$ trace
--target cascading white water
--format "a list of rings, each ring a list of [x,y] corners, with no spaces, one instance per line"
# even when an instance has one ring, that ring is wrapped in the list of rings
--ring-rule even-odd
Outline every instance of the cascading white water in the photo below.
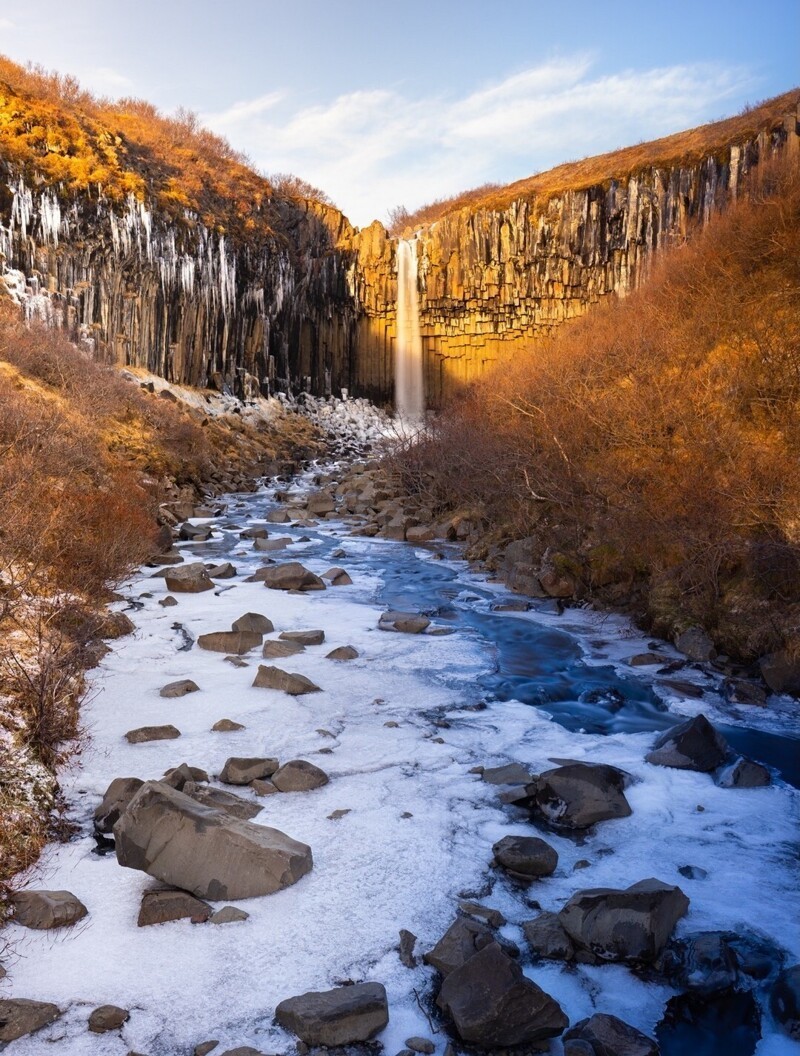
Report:
[[[417,241],[400,239],[397,246],[398,291],[397,302],[397,330],[395,360],[395,406],[398,417],[407,422],[422,423],[425,409],[422,357],[422,346],[419,315],[417,256]]]

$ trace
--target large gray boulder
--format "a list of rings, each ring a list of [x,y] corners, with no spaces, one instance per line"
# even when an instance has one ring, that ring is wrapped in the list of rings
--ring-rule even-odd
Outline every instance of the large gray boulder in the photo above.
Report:
[[[164,882],[191,892],[200,898],[233,900],[269,894],[295,883],[312,868],[312,849],[275,829],[234,818],[228,813],[200,804],[190,797],[160,782],[147,782],[134,797],[114,827],[117,859],[121,865],[143,871]]]
[[[263,582],[267,588],[281,590],[295,590],[303,592],[322,590],[326,589],[323,580],[298,562],[286,562],[263,570]]]
[[[110,834],[121,813],[125,810],[129,802],[144,783],[141,779],[133,777],[122,777],[112,780],[105,793],[101,802],[95,810],[94,815],[94,826],[97,831],[104,834]]]
[[[57,1005],[28,999],[19,998],[15,999],[0,999],[0,1042],[2,1046],[34,1032],[53,1022],[61,1015],[61,1011]]]
[[[591,1017],[580,1021],[568,1030],[563,1036],[564,1056],[659,1056],[659,1048],[655,1041],[623,1021],[612,1015],[597,1013]]]
[[[137,923],[138,927],[150,926],[182,919],[190,919],[196,922],[205,922],[212,915],[212,909],[207,903],[182,890],[171,889],[145,892],[142,897]]]
[[[618,768],[608,765],[576,762],[555,768],[536,776],[526,788],[528,798],[517,805],[527,805],[531,812],[555,828],[569,830],[581,830],[603,821],[627,817],[633,813],[623,791],[628,775]]]
[[[236,619],[232,624],[232,630],[236,632],[245,633],[254,633],[262,635],[274,632],[274,626],[271,620],[262,614],[249,612]]]
[[[679,888],[651,878],[622,889],[603,888],[582,890],[574,894],[558,914],[559,920],[575,946],[598,962],[619,962],[633,964],[651,963],[656,959],[668,940],[677,922],[688,910],[689,900]]]
[[[548,876],[554,872],[558,863],[558,855],[554,848],[545,841],[537,837],[516,836],[508,835],[493,845],[492,849],[496,862],[513,877],[525,881]]]
[[[414,634],[421,634],[429,627],[431,622],[428,618],[415,613],[395,611],[388,611],[381,614],[378,625],[379,629],[384,631]]]
[[[570,961],[575,960],[575,949],[571,939],[563,927],[556,913],[548,912],[542,912],[535,918],[522,924],[523,931],[534,958],[539,958]]]
[[[297,673],[290,673],[273,666],[259,665],[257,674],[253,683],[254,687],[280,690],[290,695],[295,696],[321,691],[319,687],[305,676]]]
[[[329,1047],[348,1045],[369,1040],[385,1028],[389,1020],[388,1004],[385,988],[380,983],[363,983],[322,992],[311,992],[282,1001],[276,1009],[275,1017],[278,1024],[296,1035],[308,1045]]]
[[[222,783],[239,786],[249,785],[253,780],[266,778],[272,776],[279,767],[279,760],[275,758],[247,757],[230,757],[225,762],[219,778]]]
[[[15,922],[25,927],[37,930],[46,930],[74,925],[78,921],[84,918],[88,911],[81,901],[69,891],[57,890],[21,890],[12,895]]]
[[[320,768],[305,760],[299,759],[287,762],[272,774],[272,782],[281,793],[313,790],[329,783],[329,776]]]
[[[651,751],[646,756],[646,761],[656,765],[702,772],[709,772],[717,768],[724,762],[729,750],[726,740],[712,725],[702,713],[678,724],[663,732],[656,740]]]
[[[168,591],[174,593],[194,593],[214,589],[214,584],[208,574],[203,562],[197,562],[177,567],[169,568],[165,576],[165,584]]]
[[[435,968],[445,977],[468,961],[479,951],[496,941],[494,933],[486,924],[467,917],[458,917],[435,946],[423,956],[424,962]]]
[[[703,662],[711,660],[716,657],[714,642],[701,626],[692,626],[675,637],[675,647],[692,661]]]
[[[771,782],[771,775],[768,769],[762,765],[745,757],[738,757],[735,761],[722,769],[717,776],[717,783],[720,787],[746,789],[770,786]]]
[[[505,1048],[514,1046],[533,1045],[561,1034],[569,1022],[557,1002],[524,975],[518,964],[504,953],[496,943],[492,943],[477,953],[463,965],[450,973],[443,982],[436,1004],[451,1016],[458,1035],[465,1042],[486,1049]]]
[[[262,634],[250,631],[221,631],[200,635],[197,640],[198,646],[203,649],[234,655],[241,655],[261,645],[262,641]]]

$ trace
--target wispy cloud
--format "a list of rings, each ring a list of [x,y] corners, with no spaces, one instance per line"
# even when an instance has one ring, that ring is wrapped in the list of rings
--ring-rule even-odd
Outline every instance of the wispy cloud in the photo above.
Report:
[[[202,115],[208,124],[226,135],[265,171],[290,171],[323,188],[355,223],[366,224],[401,202],[410,208],[487,181],[510,182],[564,161],[673,132],[714,118],[752,89],[754,82],[749,70],[708,64],[686,65],[594,76],[592,56],[581,54],[558,58],[479,87],[461,97],[413,97],[399,88],[354,91],[325,104],[291,109],[291,100],[279,92],[236,104],[222,113]]]

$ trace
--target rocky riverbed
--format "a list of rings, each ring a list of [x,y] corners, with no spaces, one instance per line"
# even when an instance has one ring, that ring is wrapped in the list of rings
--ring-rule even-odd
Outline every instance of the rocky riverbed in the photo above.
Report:
[[[76,837],[50,849],[21,881],[14,920],[3,932],[0,1037],[17,1054],[284,1053],[322,1046],[382,1045],[385,1053],[545,1049],[574,1056],[646,1053],[782,1056],[797,1050],[798,935],[796,705],[776,696],[764,707],[729,699],[719,673],[639,634],[620,618],[516,596],[467,567],[456,544],[433,540],[421,516],[416,535],[401,509],[365,515],[343,469],[227,498],[176,526],[176,546],[130,580],[118,605],[135,627],[102,662],[84,710],[86,746],[62,780]]]

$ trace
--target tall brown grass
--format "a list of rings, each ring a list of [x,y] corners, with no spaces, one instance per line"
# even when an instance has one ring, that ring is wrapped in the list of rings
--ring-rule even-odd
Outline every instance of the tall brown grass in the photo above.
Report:
[[[529,536],[574,554],[586,592],[635,584],[641,609],[663,630],[698,620],[714,631],[726,650],[745,659],[800,638],[800,177],[796,163],[768,169],[758,190],[685,247],[666,255],[649,286],[623,301],[612,301],[481,380],[448,408],[426,442],[405,458],[406,479],[428,490],[439,505],[479,505],[508,538]]]

